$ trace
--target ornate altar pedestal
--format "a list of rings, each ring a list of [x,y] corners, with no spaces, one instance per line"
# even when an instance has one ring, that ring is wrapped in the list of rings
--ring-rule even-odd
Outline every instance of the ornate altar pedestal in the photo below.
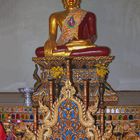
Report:
[[[36,80],[35,87],[34,86],[35,91],[32,96],[33,102],[33,107],[20,106],[12,107],[0,107],[0,117],[1,121],[6,122],[9,118],[9,123],[8,127],[12,128],[11,133],[15,132],[18,136],[20,131],[20,136],[15,137],[20,140],[55,140],[58,138],[66,140],[124,140],[138,140],[139,138],[137,134],[139,134],[140,127],[139,114],[140,110],[140,106],[117,106],[118,98],[116,93],[107,82],[107,77],[109,73],[108,67],[114,58],[115,57],[109,56],[104,57],[56,57],[32,58],[35,63],[34,79]]]
[[[115,57],[110,56],[102,57],[56,57],[32,58],[35,63],[34,79],[36,80],[35,87],[34,86],[35,91],[32,96],[33,102],[33,107],[20,106],[10,107],[6,106],[0,107],[0,120],[6,123],[6,129],[9,133],[9,128],[11,128],[11,135],[14,131],[14,134],[17,140],[54,140],[58,139],[71,140],[127,140],[138,140],[139,138],[137,134],[139,134],[140,127],[139,114],[140,110],[140,106],[117,106],[118,98],[116,93],[107,82],[107,77],[109,73],[108,67],[114,58]]]
[[[113,104],[117,103],[118,99],[118,98],[115,92],[111,87],[106,81],[109,72],[108,67],[114,58],[115,57],[109,56],[102,56],[98,57],[54,57],[36,58],[32,58],[36,65],[36,68],[34,74],[34,78],[36,81],[35,85],[36,93],[33,95],[39,95],[32,98],[38,98],[40,94],[41,96],[43,91],[46,96],[48,92],[49,94],[50,86],[52,83],[54,87],[53,90],[54,94],[54,98],[58,99],[56,98],[59,96],[61,87],[63,87],[66,80],[66,79],[70,79],[77,91],[77,96],[82,99],[83,96],[84,98],[84,91],[88,89],[89,95],[89,104],[92,104],[94,100],[94,96],[99,92],[99,88],[101,83],[104,83],[105,91],[105,96],[104,98],[106,103]],[[39,70],[38,68],[39,65]]]
[[[115,57],[109,56],[102,56],[98,57],[53,57],[37,58],[33,58],[36,68],[33,76],[36,81],[34,88],[36,90],[33,95],[32,100],[33,98],[35,108],[34,113],[34,126],[36,133],[39,127],[38,122],[38,111],[42,110],[41,107],[45,110],[49,110],[44,107],[48,107],[52,118],[56,117],[55,124],[57,124],[60,112],[57,110],[55,110],[55,106],[58,110],[61,105],[63,99],[66,103],[71,101],[76,102],[80,115],[81,113],[86,114],[89,112],[93,120],[92,114],[93,116],[97,110],[100,115],[100,121],[96,125],[97,125],[94,130],[90,130],[91,126],[81,126],[84,128],[89,130],[88,132],[84,132],[85,134],[85,138],[92,138],[94,137],[87,134],[91,131],[95,131],[99,133],[95,137],[99,139],[105,139],[110,136],[111,131],[112,127],[110,126],[109,132],[105,133],[105,126],[104,117],[105,104],[117,104],[118,98],[116,94],[109,84],[108,84],[106,80],[109,72],[108,67],[114,58]],[[61,132],[52,132],[51,138],[55,136],[53,135]],[[70,87],[67,90],[62,92],[61,90],[66,87]],[[71,88],[75,88],[75,93],[71,93]],[[54,125],[51,126],[51,131],[57,131],[53,128]],[[46,118],[46,113],[41,111],[44,115],[44,119]],[[84,116],[87,121],[89,120],[88,116]],[[83,119],[83,115],[78,116]],[[95,127],[95,121],[92,126]],[[69,82],[69,85],[65,84]],[[80,121],[80,124],[84,121]],[[68,104],[71,106],[72,103]],[[70,95],[66,95],[66,93],[69,94]],[[96,104],[96,109],[94,108]],[[42,126],[44,121],[43,119]],[[100,128],[100,131],[97,129]],[[78,131],[77,134],[78,137]],[[78,123],[78,118],[77,121]],[[94,136],[94,132],[93,133]]]

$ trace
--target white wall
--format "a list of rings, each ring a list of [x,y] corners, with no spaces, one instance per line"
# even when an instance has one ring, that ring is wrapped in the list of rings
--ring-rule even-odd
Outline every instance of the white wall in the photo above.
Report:
[[[48,36],[48,19],[51,12],[62,10],[61,0],[0,0],[0,91],[16,91],[20,87],[29,86],[27,87],[32,87],[34,83],[32,76],[34,69],[34,64],[31,59],[34,55],[34,50],[39,46],[43,45]],[[109,46],[112,50],[112,55],[116,55],[116,58],[110,66],[110,74],[109,81],[115,90],[136,90],[140,89],[140,55],[139,57],[140,49],[139,45],[140,43],[140,0],[83,0],[82,8],[95,12],[97,16],[97,21],[98,39],[96,44],[101,45],[105,45]]]

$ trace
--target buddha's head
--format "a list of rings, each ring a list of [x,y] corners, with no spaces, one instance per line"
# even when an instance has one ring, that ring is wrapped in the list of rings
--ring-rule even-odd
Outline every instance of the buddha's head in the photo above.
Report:
[[[63,5],[64,3],[64,8],[66,9],[70,9],[71,7],[71,9],[75,8],[79,8],[80,6],[81,0],[62,0]]]

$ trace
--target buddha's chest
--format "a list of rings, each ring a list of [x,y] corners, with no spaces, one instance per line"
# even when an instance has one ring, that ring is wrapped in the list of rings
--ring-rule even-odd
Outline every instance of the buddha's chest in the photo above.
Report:
[[[57,17],[57,23],[60,28],[61,30],[62,28],[62,27],[64,24],[65,20],[67,16],[67,14],[62,14],[58,16]]]

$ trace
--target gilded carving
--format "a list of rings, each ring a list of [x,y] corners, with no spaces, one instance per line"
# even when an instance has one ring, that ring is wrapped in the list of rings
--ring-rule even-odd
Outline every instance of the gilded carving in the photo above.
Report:
[[[44,118],[42,122],[42,125],[40,125],[37,131],[37,136],[38,140],[45,140],[48,138],[53,137],[53,136],[55,133],[55,125],[59,124],[58,123],[58,116],[59,118],[61,114],[62,113],[58,111],[65,106],[63,106],[61,105],[65,103],[66,106],[69,107],[69,102],[71,105],[71,103],[75,105],[74,109],[75,108],[78,112],[77,113],[79,120],[79,129],[84,130],[84,129],[81,128],[85,128],[85,130],[86,131],[78,135],[80,139],[80,136],[89,138],[97,140],[100,138],[100,133],[98,129],[95,125],[95,121],[93,117],[93,116],[96,112],[98,109],[98,107],[99,99],[97,95],[96,99],[95,104],[91,106],[88,107],[87,112],[83,103],[79,98],[75,97],[75,95],[76,91],[69,80],[67,80],[64,87],[62,87],[61,94],[57,101],[55,103],[54,101],[53,107],[51,110],[45,105],[39,101],[39,109],[42,113],[44,116]],[[35,134],[30,130],[28,128],[25,136],[27,137],[30,132],[30,135],[28,139],[26,140],[30,140],[30,136],[35,137]],[[65,111],[70,115],[69,112],[69,110]],[[73,109],[74,108],[71,108],[71,112]],[[68,116],[70,117],[72,116]],[[76,121],[78,121],[77,119]],[[63,109],[62,110],[63,112]]]

